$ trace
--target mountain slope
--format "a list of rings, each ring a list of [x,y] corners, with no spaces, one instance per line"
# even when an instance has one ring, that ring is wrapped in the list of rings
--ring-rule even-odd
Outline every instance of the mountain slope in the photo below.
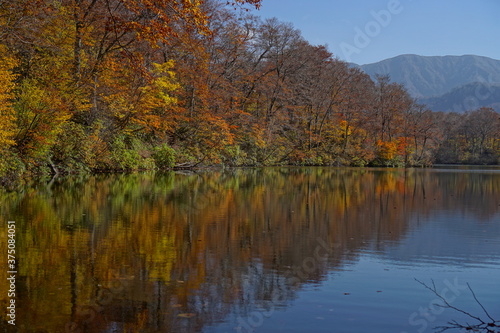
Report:
[[[493,59],[474,55],[454,56],[430,56],[402,55],[375,63],[359,66],[374,79],[376,74],[389,75],[392,81],[404,84],[411,95],[417,98],[427,98],[440,96],[447,93],[456,88],[473,83],[500,83],[500,60]]]
[[[438,111],[452,111],[461,113],[468,110],[473,110],[482,107],[491,107],[500,112],[500,84],[471,83],[466,85],[456,88],[438,97],[425,98],[419,99],[419,102],[427,105],[431,110]]]

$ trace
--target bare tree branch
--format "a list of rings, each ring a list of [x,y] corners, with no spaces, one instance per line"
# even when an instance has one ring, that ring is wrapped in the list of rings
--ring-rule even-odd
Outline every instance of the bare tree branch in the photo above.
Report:
[[[494,319],[480,302],[468,282],[467,284],[468,288],[476,301],[482,309],[490,321],[488,321],[456,307],[450,304],[443,295],[440,294],[437,290],[434,280],[431,280],[432,286],[430,286],[423,282],[415,278],[415,280],[439,298],[444,303],[441,305],[437,305],[443,308],[448,308],[463,314],[479,322],[476,324],[470,324],[466,322],[462,324],[454,320],[447,323],[447,326],[441,326],[435,327],[437,333],[441,333],[446,331],[455,329],[483,333],[500,333],[500,321]]]

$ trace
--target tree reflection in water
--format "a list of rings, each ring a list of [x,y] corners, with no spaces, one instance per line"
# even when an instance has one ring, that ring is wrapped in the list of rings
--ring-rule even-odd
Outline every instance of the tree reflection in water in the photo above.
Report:
[[[29,188],[22,193],[2,194],[1,215],[17,221],[19,264],[19,321],[26,330],[101,332],[199,332],[206,326],[223,321],[231,311],[243,316],[259,308],[263,313],[285,307],[305,284],[322,282],[330,271],[341,269],[370,244],[381,248],[388,242],[398,242],[407,230],[410,217],[426,217],[434,209],[466,210],[482,219],[487,219],[497,212],[498,203],[491,199],[500,189],[500,177],[495,173],[440,172],[435,170],[302,168],[267,168],[200,172],[88,176],[80,178],[58,179],[49,186],[40,185]],[[2,279],[0,285],[3,291],[7,282]],[[6,245],[2,242],[0,251],[6,252]]]

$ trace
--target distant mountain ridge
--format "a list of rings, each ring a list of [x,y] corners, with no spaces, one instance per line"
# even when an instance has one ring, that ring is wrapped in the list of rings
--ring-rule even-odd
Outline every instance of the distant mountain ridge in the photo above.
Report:
[[[500,112],[500,84],[487,84],[474,82],[454,89],[438,97],[424,98],[419,99],[419,103],[426,104],[431,110],[442,111],[452,111],[460,113],[469,110],[473,110],[482,107],[491,107]]]
[[[358,66],[373,78],[377,75],[390,75],[391,81],[403,84],[411,95],[423,103],[428,103],[429,107],[435,111],[453,111],[462,112],[472,107],[491,106],[500,111],[500,61],[486,57],[473,55],[453,56],[433,56],[402,55],[371,64]]]

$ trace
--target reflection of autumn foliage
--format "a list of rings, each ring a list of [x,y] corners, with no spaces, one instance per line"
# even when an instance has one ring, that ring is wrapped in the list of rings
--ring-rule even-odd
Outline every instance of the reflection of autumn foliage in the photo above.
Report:
[[[156,329],[193,332],[206,324],[223,319],[235,302],[244,307],[265,301],[274,290],[284,302],[294,295],[294,289],[304,283],[323,279],[329,268],[341,266],[369,243],[381,247],[386,240],[396,241],[404,235],[410,216],[425,216],[435,208],[467,211],[488,218],[497,211],[497,202],[491,200],[500,189],[500,181],[494,173],[458,173],[421,170],[377,169],[274,168],[262,170],[237,170],[179,174],[175,173],[92,177],[62,180],[19,194],[1,195],[1,214],[16,219],[18,244],[20,304],[24,307],[19,319],[34,330],[60,331],[70,320],[82,322],[82,307],[94,306],[99,316],[88,325],[97,332],[113,325],[132,331],[141,328],[151,333]],[[335,248],[327,260],[297,285],[286,284],[287,278],[297,274],[292,270],[313,254],[318,238]],[[114,290],[110,299],[95,305],[110,290]],[[6,250],[6,243],[1,242],[0,251]],[[1,280],[0,286],[4,291],[6,281]],[[483,208],[480,213],[475,208],[480,204]]]

